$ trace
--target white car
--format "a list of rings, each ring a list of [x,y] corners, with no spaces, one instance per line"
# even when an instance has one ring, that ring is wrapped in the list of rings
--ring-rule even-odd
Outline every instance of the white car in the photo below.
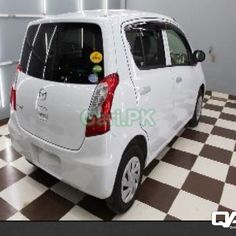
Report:
[[[199,122],[204,94],[206,89],[204,76],[201,65],[205,58],[204,52],[198,50],[193,52],[182,30],[175,20],[158,14],[124,10],[97,10],[66,14],[42,19],[29,23],[16,76],[11,89],[11,115],[9,123],[9,128],[13,147],[31,163],[66,183],[88,194],[107,201],[107,205],[116,213],[121,213],[127,211],[133,203],[141,181],[143,169],[154,159],[181,129],[188,123],[192,126],[196,126]]]

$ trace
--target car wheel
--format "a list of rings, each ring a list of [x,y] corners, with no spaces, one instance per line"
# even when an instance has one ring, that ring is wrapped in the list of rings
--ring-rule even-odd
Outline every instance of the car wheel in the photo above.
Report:
[[[194,114],[192,118],[189,123],[190,127],[196,127],[199,123],[201,116],[202,111],[203,97],[203,93],[200,89],[198,96],[195,109]]]
[[[138,145],[133,145],[127,149],[123,155],[117,174],[115,182],[113,191],[111,197],[107,199],[107,205],[113,212],[118,214],[126,212],[133,204],[136,196],[136,194],[141,182],[143,171],[144,161],[143,154],[141,150]]]

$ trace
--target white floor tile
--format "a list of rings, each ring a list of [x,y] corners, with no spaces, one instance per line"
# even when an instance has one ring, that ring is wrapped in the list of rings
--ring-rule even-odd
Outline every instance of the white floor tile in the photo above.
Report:
[[[236,109],[225,107],[222,112],[225,113],[229,114],[234,115],[236,116]]]
[[[234,152],[232,157],[231,164],[229,165],[236,167],[236,152]]]
[[[187,152],[195,155],[199,155],[199,153],[200,153],[202,149],[204,144],[188,139],[180,137],[174,144],[173,147],[174,148],[178,150]]]
[[[87,211],[78,206],[75,206],[64,216],[59,220],[62,221],[97,221],[101,220],[101,219],[91,214]]]
[[[210,99],[212,97],[208,95],[205,95],[204,98],[206,99]]]
[[[29,221],[29,219],[19,212],[18,212],[12,216],[6,220],[10,221]]]
[[[212,212],[217,210],[218,208],[218,204],[212,202],[199,197],[191,194],[181,190],[174,202],[169,212],[169,214],[182,220],[204,220],[208,221],[211,220],[212,214]]]
[[[27,176],[4,190],[0,193],[0,197],[2,198],[9,203],[15,208],[18,210],[20,210],[31,203],[34,200],[42,194],[48,189],[31,178]]]
[[[152,171],[148,177],[158,181],[177,188],[180,189],[184,183],[189,173],[189,171],[185,169],[178,167],[168,163],[162,162],[160,162],[156,168]]]
[[[5,126],[1,126],[0,129],[0,135],[8,135],[9,134],[8,125],[3,125]]]
[[[193,166],[192,171],[196,172],[203,175],[207,176],[220,181],[225,182],[226,178],[228,173],[229,167],[228,165],[217,162],[203,157],[199,156]]]
[[[202,115],[205,116],[215,118],[219,118],[219,117],[221,113],[220,112],[207,109],[203,108],[202,111]]]
[[[236,131],[236,122],[226,120],[222,119],[218,119],[216,123],[216,126],[221,127],[227,129],[233,130]]]
[[[223,106],[221,107],[225,106],[226,102],[222,101],[220,101],[211,99],[206,103],[209,104],[219,106]]]
[[[229,95],[224,93],[217,92],[213,91],[212,93],[212,97],[215,97],[228,99]]]
[[[156,209],[149,206],[138,201],[135,201],[133,206],[125,213],[120,215],[115,216],[113,220],[115,221],[126,220],[130,221],[131,220],[137,221],[148,220],[155,221],[160,220],[164,220],[166,216],[166,213],[164,213]]]
[[[200,122],[197,127],[191,128],[192,129],[196,131],[197,131],[209,134],[211,133],[214,127],[213,125],[207,124]]]
[[[233,152],[235,145],[235,141],[230,139],[215,135],[209,135],[209,136],[206,142],[207,144],[223,149],[228,150]]]
[[[10,146],[11,146],[11,142],[10,139],[7,138],[3,136],[1,137],[0,138],[0,151],[4,150],[5,149]]]
[[[225,184],[224,187],[223,193],[221,199],[220,204],[225,207],[229,208],[235,211],[236,211],[236,186],[229,184]]]
[[[236,102],[236,100],[230,100],[230,99],[226,102],[233,103],[235,104]]]
[[[85,193],[80,192],[79,190],[75,189],[68,185],[62,182],[59,182],[50,189],[52,190],[61,196],[76,204],[85,196]]]
[[[22,172],[27,175],[31,174],[36,168],[27,161],[26,160],[24,157],[22,157],[20,158],[10,164]]]

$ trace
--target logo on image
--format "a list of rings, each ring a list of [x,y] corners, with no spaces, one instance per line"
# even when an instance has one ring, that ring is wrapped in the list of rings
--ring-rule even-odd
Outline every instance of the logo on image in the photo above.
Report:
[[[212,215],[212,224],[215,226],[221,226],[225,228],[236,229],[236,212],[232,212],[231,215],[229,212],[221,211],[222,212],[218,211],[220,212],[213,212]]]

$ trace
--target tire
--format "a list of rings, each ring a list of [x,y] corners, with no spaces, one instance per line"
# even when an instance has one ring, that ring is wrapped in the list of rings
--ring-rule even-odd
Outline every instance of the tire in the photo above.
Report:
[[[195,108],[193,117],[192,118],[189,122],[189,126],[191,127],[195,127],[198,126],[200,120],[202,108],[203,98],[203,93],[201,89],[198,94],[198,98],[197,99]],[[199,110],[200,108],[200,112]]]
[[[106,201],[107,205],[110,209],[112,211],[117,214],[123,213],[127,211],[133,204],[135,200],[137,192],[138,188],[139,189],[142,178],[144,165],[144,159],[143,154],[139,146],[135,144],[131,146],[124,152],[118,170],[113,190],[112,194]],[[139,179],[137,180],[136,178],[135,184],[131,184],[136,186],[138,187],[131,189],[134,191],[130,191],[130,195],[128,194],[125,202],[123,199],[124,199],[126,194],[124,194],[122,199],[122,192],[124,193],[123,189],[127,190],[131,188],[124,189],[127,187],[123,185],[122,184],[122,178],[124,181],[124,176],[127,181],[130,181],[127,179],[129,179],[128,175],[123,174],[129,170],[130,164],[131,162],[138,169],[138,161],[140,166]],[[137,167],[135,164],[137,161]],[[134,178],[129,178],[133,179],[134,182]],[[138,171],[137,172],[134,173],[138,173]]]

